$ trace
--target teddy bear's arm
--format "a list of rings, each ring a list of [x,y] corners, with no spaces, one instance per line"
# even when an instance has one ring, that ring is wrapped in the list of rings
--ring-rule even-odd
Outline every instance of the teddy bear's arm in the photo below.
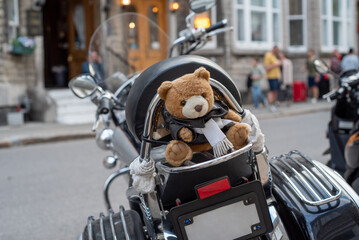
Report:
[[[241,116],[232,110],[230,109],[226,115],[225,114],[224,118],[227,119],[237,122],[241,122]]]
[[[186,142],[190,142],[193,141],[194,137],[194,135],[192,131],[188,128],[182,126],[182,125],[174,123],[175,122],[169,122],[168,125],[169,129],[171,133],[172,138],[178,140],[182,140]]]
[[[191,130],[185,127],[184,127],[182,128],[181,128],[178,134],[180,139],[181,139],[186,142],[192,142],[193,140],[193,134]]]

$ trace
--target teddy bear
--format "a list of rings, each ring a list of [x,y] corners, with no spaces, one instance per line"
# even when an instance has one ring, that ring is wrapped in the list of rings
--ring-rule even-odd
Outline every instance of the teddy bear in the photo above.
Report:
[[[212,149],[216,158],[231,151],[239,149],[246,145],[248,141],[249,132],[249,128],[247,124],[241,123],[241,116],[234,111],[230,109],[221,101],[215,100],[213,90],[209,83],[210,73],[204,67],[200,67],[193,73],[187,74],[180,77],[173,81],[164,81],[157,90],[158,95],[164,102],[164,106],[162,112],[166,127],[170,130],[172,139],[167,146],[165,153],[167,161],[173,166],[177,167],[192,159],[194,153],[206,151]]]

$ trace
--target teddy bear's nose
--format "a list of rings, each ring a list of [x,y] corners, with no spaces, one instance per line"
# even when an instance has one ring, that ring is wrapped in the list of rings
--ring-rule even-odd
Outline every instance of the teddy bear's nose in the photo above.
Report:
[[[195,108],[196,111],[199,112],[202,110],[202,105],[196,105]]]

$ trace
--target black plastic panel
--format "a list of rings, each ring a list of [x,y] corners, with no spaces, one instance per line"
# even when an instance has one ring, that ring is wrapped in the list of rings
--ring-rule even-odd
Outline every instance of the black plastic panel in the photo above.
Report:
[[[170,212],[170,217],[175,231],[179,239],[188,239],[186,234],[185,227],[188,223],[188,221],[201,214],[238,202],[243,201],[245,205],[255,204],[257,212],[253,214],[258,214],[259,222],[251,227],[252,233],[239,237],[234,239],[250,239],[267,233],[272,231],[273,227],[271,220],[262,186],[259,181],[252,181],[252,182],[240,185],[218,194],[201,200],[198,200],[172,208]],[[242,215],[244,219],[246,216]],[[216,226],[212,227],[216,229]]]

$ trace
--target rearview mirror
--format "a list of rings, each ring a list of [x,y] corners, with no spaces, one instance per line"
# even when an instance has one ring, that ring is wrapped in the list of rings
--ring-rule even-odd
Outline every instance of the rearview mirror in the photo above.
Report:
[[[314,67],[317,72],[321,74],[327,73],[329,72],[329,68],[323,60],[319,59],[315,59],[314,62]]]
[[[92,76],[88,74],[83,74],[74,78],[69,82],[69,86],[70,88],[77,97],[81,98],[85,98],[93,94],[97,88],[98,86]]]
[[[196,13],[201,13],[207,11],[216,5],[216,1],[214,0],[191,0],[189,4],[192,11]]]

